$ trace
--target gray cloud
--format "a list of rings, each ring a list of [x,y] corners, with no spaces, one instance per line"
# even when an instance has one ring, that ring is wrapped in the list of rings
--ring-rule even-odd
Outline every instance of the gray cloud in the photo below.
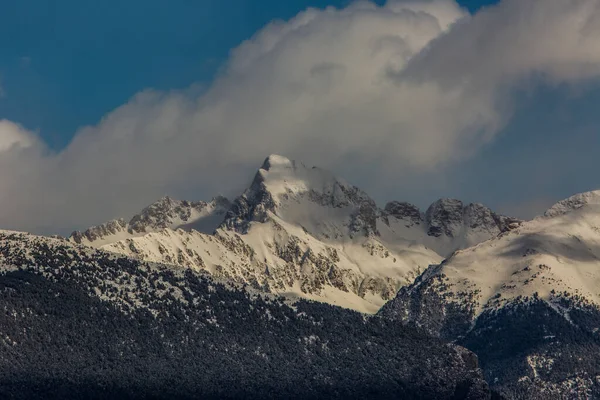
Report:
[[[502,129],[511,117],[511,90],[538,78],[554,84],[596,79],[600,73],[600,12],[597,0],[507,0],[472,17],[450,0],[409,1],[390,1],[382,8],[368,2],[358,2],[344,9],[306,10],[288,22],[273,22],[233,51],[222,73],[208,89],[167,92],[144,91],[104,117],[97,125],[81,129],[67,148],[57,154],[51,152],[32,134],[15,127],[18,140],[0,138],[0,143],[24,143],[0,154],[0,226],[44,232],[78,228],[132,212],[157,197],[167,193],[209,195],[241,188],[249,173],[267,154],[275,152],[333,169],[352,181],[352,172],[362,165],[379,180],[370,179],[372,186],[402,185],[473,155]]]

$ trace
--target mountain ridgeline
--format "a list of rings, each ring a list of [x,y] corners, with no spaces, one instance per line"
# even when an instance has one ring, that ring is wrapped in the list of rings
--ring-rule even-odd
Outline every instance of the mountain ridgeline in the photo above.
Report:
[[[163,198],[129,220],[117,220],[70,235],[73,243],[84,244],[148,261],[167,263],[210,272],[214,277],[234,280],[267,292],[322,301],[373,314],[387,301],[394,297],[399,288],[410,283],[431,264],[437,264],[457,249],[473,245],[516,227],[521,221],[496,214],[481,204],[464,205],[459,200],[441,199],[422,212],[412,204],[393,201],[381,209],[365,192],[324,170],[316,167],[309,168],[300,163],[274,154],[265,160],[248,189],[231,203],[222,197],[216,197],[210,202],[189,202]]]

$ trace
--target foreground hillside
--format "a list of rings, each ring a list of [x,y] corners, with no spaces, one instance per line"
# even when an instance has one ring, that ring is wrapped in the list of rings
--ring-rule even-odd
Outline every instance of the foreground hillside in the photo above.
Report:
[[[437,201],[424,213],[410,203],[390,202],[382,209],[363,191],[326,171],[315,167],[311,168],[280,156],[272,155],[265,160],[248,189],[231,203],[220,196],[207,203],[181,201],[164,198],[148,207],[129,221],[117,220],[73,234],[69,240],[144,260],[177,265],[210,272],[212,276],[234,280],[266,292],[322,301],[368,313],[375,313],[385,302],[394,297],[399,288],[408,284],[431,264],[437,264],[454,250],[475,244],[516,227],[519,221],[496,214],[484,206],[447,199]]]
[[[381,316],[408,324],[420,326],[431,333],[463,345],[477,353],[488,380],[509,398],[559,399],[564,398],[600,398],[600,191],[578,194],[556,204],[542,216],[494,239],[458,252],[440,265],[430,268],[408,287],[401,289],[397,297],[380,311]]]
[[[54,239],[11,232],[0,232],[0,299],[3,309],[0,313],[0,397],[15,399],[79,398],[84,399],[144,398],[313,399],[325,398],[486,399],[490,396],[473,354],[459,347],[428,337],[420,331],[324,304],[301,301],[291,307],[279,299],[255,295],[190,269],[150,264]]]

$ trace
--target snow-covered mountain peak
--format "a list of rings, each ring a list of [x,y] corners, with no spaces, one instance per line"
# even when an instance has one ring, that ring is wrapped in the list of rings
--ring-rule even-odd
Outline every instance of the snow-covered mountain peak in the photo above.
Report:
[[[270,194],[276,198],[281,195],[290,193],[295,194],[302,193],[310,190],[311,182],[311,177],[306,167],[302,164],[279,155],[271,155],[265,159],[263,164],[257,173],[254,181],[251,186],[251,190],[267,190]]]
[[[560,201],[547,210],[544,215],[546,217],[556,217],[587,206],[600,206],[600,190],[598,190],[577,194],[566,199]]]
[[[354,233],[363,231],[367,234],[376,234],[375,219],[379,214],[379,210],[374,202],[366,193],[326,170],[315,167],[309,168],[299,162],[275,155],[271,155],[266,159],[256,175],[250,187],[235,200],[222,225],[226,229],[231,229],[246,234],[252,222],[263,223],[269,219],[270,214],[297,226],[301,226],[320,237],[338,237]]]
[[[275,154],[270,154],[265,160],[262,165],[261,169],[268,171],[280,169],[295,169],[295,162],[283,156]]]
[[[351,204],[359,204],[363,199],[367,199],[368,195],[327,170],[316,167],[308,168],[303,163],[277,155],[269,155],[259,170],[251,187],[252,190],[267,190],[276,202],[285,201],[291,196],[309,195],[319,198],[327,199],[330,206],[341,207]]]

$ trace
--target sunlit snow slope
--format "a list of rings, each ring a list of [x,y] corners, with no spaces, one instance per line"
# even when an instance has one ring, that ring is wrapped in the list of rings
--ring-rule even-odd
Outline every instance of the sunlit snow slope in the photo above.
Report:
[[[600,304],[600,190],[576,195],[556,204],[542,216],[524,223],[519,227],[496,238],[457,252],[440,266],[433,268],[421,277],[423,281],[436,279],[443,275],[443,291],[466,303],[475,310],[475,316],[485,309],[500,307],[512,299],[536,295],[542,299],[550,300],[564,292],[581,296],[591,303]]]

